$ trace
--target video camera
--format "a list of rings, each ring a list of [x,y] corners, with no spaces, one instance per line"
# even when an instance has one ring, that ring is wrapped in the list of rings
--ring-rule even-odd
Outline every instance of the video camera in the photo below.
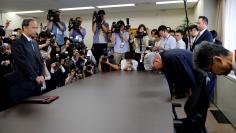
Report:
[[[112,24],[112,32],[116,33],[120,33],[120,29],[122,25],[121,24],[117,22],[116,24],[115,20]]]
[[[128,31],[130,28],[131,27],[129,22],[129,18],[126,18],[126,24],[127,24],[126,26],[122,20],[121,22],[121,20],[117,22],[113,22],[112,25],[112,30],[111,28],[112,32],[116,33],[120,33],[120,29],[123,24],[125,26],[125,30]]]
[[[102,16],[103,17],[104,14],[105,16],[105,11],[103,10],[99,10],[98,12],[94,11],[93,16],[94,19],[95,17],[95,23],[97,24],[101,24],[103,20]]]
[[[59,22],[60,21],[59,14],[60,16],[60,11],[54,9],[50,9],[49,11],[48,9],[47,20],[52,21],[55,23],[55,22]],[[51,18],[52,16],[53,20],[51,20]]]
[[[70,18],[69,23],[69,27],[68,25],[69,31],[72,29],[79,31],[79,29],[81,25],[82,21],[77,19],[78,18],[73,19],[75,18]]]

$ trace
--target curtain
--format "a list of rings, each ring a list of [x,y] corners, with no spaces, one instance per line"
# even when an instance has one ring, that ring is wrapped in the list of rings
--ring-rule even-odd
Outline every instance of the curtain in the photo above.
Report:
[[[232,51],[236,50],[236,23],[235,25],[236,21],[236,0],[225,0],[224,18],[223,20],[224,20],[223,26],[224,32],[222,33],[224,33],[223,37],[224,47],[229,50]]]
[[[216,30],[218,34],[217,38],[222,41],[224,40],[223,37],[223,30],[224,32],[223,27],[223,21],[224,15],[223,17],[224,12],[225,0],[217,0],[216,11],[216,19],[215,30]]]

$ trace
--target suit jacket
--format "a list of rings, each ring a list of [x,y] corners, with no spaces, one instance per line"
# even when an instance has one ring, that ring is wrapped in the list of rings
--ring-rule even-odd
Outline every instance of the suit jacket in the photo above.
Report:
[[[37,43],[35,40],[31,40],[34,47],[34,51],[31,44],[23,34],[22,36],[14,41],[12,45],[12,49],[13,65],[14,73],[10,74],[10,76],[8,75],[9,78],[13,78],[10,80],[14,80],[16,78],[15,80],[23,80],[24,81],[19,82],[15,82],[15,86],[18,87],[16,86],[20,87],[17,89],[21,89],[22,92],[27,92],[32,91],[35,95],[36,91],[38,94],[40,91],[40,86],[38,86],[35,80],[37,76],[42,76],[44,72],[44,67],[43,60]],[[14,85],[8,85],[9,88],[15,90]],[[16,77],[17,76],[19,76],[18,79]],[[14,82],[11,83],[14,84]],[[17,93],[16,96],[18,96]],[[21,94],[20,94],[18,95],[23,95]]]
[[[163,64],[163,68],[162,70],[166,77],[169,85],[170,90],[172,91],[173,87],[174,88],[179,91],[187,91],[189,88],[194,89],[196,86],[195,74],[195,70],[193,69],[192,58],[192,53],[188,51],[181,49],[174,49],[161,53],[161,56]]]
[[[195,40],[191,49],[191,51],[193,51],[196,45],[197,45],[204,41],[213,42],[213,38],[211,33],[206,29],[200,37]]]

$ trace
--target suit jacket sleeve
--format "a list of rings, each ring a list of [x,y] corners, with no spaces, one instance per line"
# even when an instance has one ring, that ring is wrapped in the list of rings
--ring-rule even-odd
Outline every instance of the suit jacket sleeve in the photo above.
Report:
[[[26,44],[23,43],[22,40],[18,39],[14,42],[13,41],[12,48],[12,53],[14,64],[14,69],[16,69],[23,73],[26,77],[33,81],[35,81],[36,77],[37,77],[37,73],[34,70],[32,66],[28,60],[27,61],[27,56],[25,52],[26,52],[25,48],[24,48]]]
[[[204,37],[203,41],[213,42],[213,38],[210,32],[209,32],[207,29],[206,34]]]
[[[37,57],[39,61],[40,67],[39,65],[40,69],[39,67],[40,70],[40,74],[38,75],[43,76],[45,75],[45,66],[41,53],[38,45],[36,41],[34,39],[34,46],[37,47]]]

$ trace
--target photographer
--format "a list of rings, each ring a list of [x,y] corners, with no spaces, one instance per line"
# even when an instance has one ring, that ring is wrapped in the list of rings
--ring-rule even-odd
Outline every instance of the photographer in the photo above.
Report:
[[[124,54],[129,51],[129,42],[128,44],[129,38],[129,34],[125,29],[125,25],[123,21],[122,20],[118,21],[114,26],[113,24],[114,30],[114,32],[112,34],[111,41],[114,45],[114,56],[115,64],[120,64],[121,59],[124,58]]]
[[[45,51],[49,50],[48,49],[49,44],[50,46],[50,37],[49,39],[47,33],[48,35],[48,33],[44,31],[43,31],[39,33],[39,38],[38,45],[39,43],[39,48]]]
[[[66,85],[73,82],[77,81],[79,79],[78,76],[77,71],[76,73],[75,69],[72,69],[68,75],[68,76],[65,81],[65,85]]]
[[[99,72],[108,72],[113,71],[120,70],[120,69],[119,65],[114,64],[113,61],[108,58],[108,56],[106,56],[102,55],[99,60],[98,68]]]
[[[75,21],[72,17],[70,20],[69,25],[70,36],[69,34],[71,41],[72,39],[72,43],[77,44],[75,45],[76,49],[78,46],[76,45],[84,45],[84,40],[86,33],[86,29],[81,26],[82,22],[82,18],[80,17],[76,17]]]
[[[149,37],[147,33],[147,29],[145,25],[141,24],[140,24],[136,32],[135,39],[134,38],[135,50],[135,60],[139,62],[141,58],[141,54],[146,50],[146,48],[149,44]]]
[[[94,75],[95,72],[94,67],[94,63],[93,65],[92,61],[87,60],[87,62],[85,64],[83,72],[84,77],[88,77],[92,75]]]
[[[61,15],[59,11],[57,10],[50,10],[49,9],[47,18],[49,22],[48,23],[47,28],[48,26],[48,31],[54,33],[54,34],[56,38],[56,43],[61,47],[64,43],[64,34],[65,34],[64,32],[66,31],[66,27],[65,23],[61,21]]]
[[[12,58],[10,46],[8,43],[4,43],[4,45],[2,46],[0,46],[0,75],[2,76],[7,73],[9,73],[13,71],[12,66]]]
[[[121,70],[128,71],[130,71],[137,70],[138,62],[132,58],[132,53],[131,52],[127,52],[126,54],[125,52],[125,60],[124,58],[121,62]]]
[[[94,34],[93,38],[93,42],[92,51],[94,56],[96,60],[97,61],[98,61],[100,57],[104,52],[105,51],[107,51],[108,35],[109,28],[109,24],[105,21],[105,11],[103,10],[99,10],[97,14],[97,12],[94,12],[93,16],[92,25],[92,31]]]
[[[134,40],[135,57],[135,59],[138,63],[138,70],[144,70],[143,64],[142,61],[144,52],[148,47],[150,38],[149,40],[149,38],[146,26],[144,24],[140,24],[138,27]]]
[[[50,75],[51,73],[51,81],[50,79],[52,89],[56,89],[58,87],[64,86],[65,82],[65,71],[66,73],[65,69],[61,63],[57,62],[55,62],[51,64]]]
[[[65,57],[69,56],[71,58],[73,55],[73,48],[71,42],[71,40],[67,37],[65,37],[64,40],[65,44],[64,45],[61,49],[61,54],[65,56]]]

